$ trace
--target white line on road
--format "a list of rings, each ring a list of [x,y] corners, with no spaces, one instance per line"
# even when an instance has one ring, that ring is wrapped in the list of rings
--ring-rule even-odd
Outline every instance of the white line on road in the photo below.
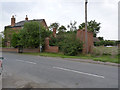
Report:
[[[87,73],[74,70],[64,68],[56,67],[52,67],[54,68],[66,71],[69,71],[77,73],[86,75],[93,76],[101,78],[105,78],[106,77],[94,74]]]
[[[16,61],[24,62],[32,64],[36,64],[37,63],[33,62],[21,60],[16,59]]]

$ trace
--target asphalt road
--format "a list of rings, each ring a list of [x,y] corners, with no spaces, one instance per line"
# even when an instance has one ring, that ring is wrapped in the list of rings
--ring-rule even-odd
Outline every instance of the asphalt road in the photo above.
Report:
[[[59,88],[100,88],[118,88],[118,67],[105,65],[95,64],[79,62],[73,61],[65,60],[61,58],[44,57],[40,56],[36,56],[24,55],[12,53],[3,53],[4,58],[5,58],[3,62],[4,68],[4,72],[12,76],[12,75],[14,76],[7,79],[4,79],[3,77],[3,88],[15,87],[15,85],[20,84],[19,80],[23,79],[25,81],[21,81],[22,85],[27,80],[31,82],[29,83],[36,83],[36,87]],[[7,82],[18,83],[13,85]],[[12,80],[13,77],[16,80],[16,82]],[[11,80],[9,79],[11,78]]]

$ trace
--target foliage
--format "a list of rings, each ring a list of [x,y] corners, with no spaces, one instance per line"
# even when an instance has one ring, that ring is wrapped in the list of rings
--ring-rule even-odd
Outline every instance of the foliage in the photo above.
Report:
[[[59,27],[58,32],[61,33],[65,32],[67,30],[65,26],[64,27],[63,25]]]
[[[5,47],[5,40],[6,39],[2,38],[2,47]]]
[[[98,23],[94,20],[92,20],[88,22],[87,25],[88,31],[90,31],[94,33],[94,37],[96,37],[97,33],[99,33],[100,28],[100,24],[102,23]],[[83,23],[79,25],[79,29],[84,29],[85,27],[85,23],[83,21]]]
[[[115,41],[116,46],[117,45],[120,44],[120,43],[119,39],[118,41]]]
[[[59,27],[59,23],[55,23],[57,22],[53,23],[49,26],[50,31],[51,30],[54,28],[56,28],[57,31]]]
[[[95,42],[94,45],[97,46],[103,46],[101,45],[106,46],[115,46],[116,44],[116,42],[108,40],[102,40],[99,42]]]
[[[74,23],[70,22],[70,25],[66,26],[71,30],[69,31],[76,31],[77,29],[76,25],[77,23],[75,20]]]
[[[70,33],[65,32],[65,33],[57,35],[57,38],[51,38],[50,42],[50,46],[51,45],[59,46],[60,51],[62,51],[65,55],[69,55],[72,56],[76,55],[82,51],[82,46],[83,46],[82,42],[79,41],[81,40],[77,40],[76,37],[76,33],[74,32],[68,32]]]
[[[4,31],[4,36],[6,41],[10,41],[12,38],[12,34],[20,31],[20,29],[15,29],[17,30],[11,29],[13,28],[6,27]]]
[[[58,40],[58,39],[52,36],[49,41],[49,45],[52,46],[57,46]]]
[[[50,36],[51,32],[47,30],[41,25],[37,22],[27,22],[24,24],[24,28],[20,30],[19,35],[19,40],[18,41],[16,40],[15,39],[14,41],[13,44],[14,42],[13,47],[15,43],[18,43],[19,46],[23,46],[25,48],[35,48],[39,47],[40,43],[43,47],[45,43],[44,41],[46,37]],[[14,37],[14,39],[16,38],[17,39],[17,37],[14,36],[16,35],[12,36]],[[39,24],[40,26],[40,33],[39,30]]]
[[[97,38],[101,41],[105,39],[103,37],[99,37]]]
[[[69,39],[64,42],[63,51],[65,55],[75,56],[76,55],[80,52],[82,51],[82,44],[83,46],[82,42],[81,44],[79,40],[73,40]]]
[[[15,47],[14,48],[18,47],[19,43],[18,42],[20,39],[19,34],[15,33],[12,35],[11,44],[11,46]]]

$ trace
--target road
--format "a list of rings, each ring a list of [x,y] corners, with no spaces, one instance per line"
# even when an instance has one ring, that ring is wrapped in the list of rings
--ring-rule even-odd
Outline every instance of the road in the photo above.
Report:
[[[4,58],[5,58],[3,62],[4,66],[3,82],[2,86],[3,88],[24,87],[29,87],[27,86],[40,88],[42,87],[51,88],[117,88],[118,86],[118,67],[105,65],[95,64],[79,62],[73,61],[65,60],[61,58],[44,57],[40,56],[36,56],[26,55],[11,53],[3,53]]]

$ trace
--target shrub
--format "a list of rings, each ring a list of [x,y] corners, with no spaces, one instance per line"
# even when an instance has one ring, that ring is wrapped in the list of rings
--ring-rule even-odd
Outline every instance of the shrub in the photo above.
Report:
[[[61,34],[58,34],[56,38],[52,37],[51,36],[50,45],[53,46],[58,46],[60,51],[62,51],[65,55],[69,55],[74,56],[81,52],[82,51],[83,43],[76,39],[76,32],[72,31],[70,32],[65,32]]]
[[[49,41],[49,45],[52,46],[57,46],[57,38],[51,37]]]
[[[75,56],[76,55],[83,50],[82,49],[83,44],[79,42],[81,41],[77,40],[69,40],[71,39],[67,40],[67,41],[63,43],[65,44],[61,47],[63,47],[63,51],[65,55]]]

